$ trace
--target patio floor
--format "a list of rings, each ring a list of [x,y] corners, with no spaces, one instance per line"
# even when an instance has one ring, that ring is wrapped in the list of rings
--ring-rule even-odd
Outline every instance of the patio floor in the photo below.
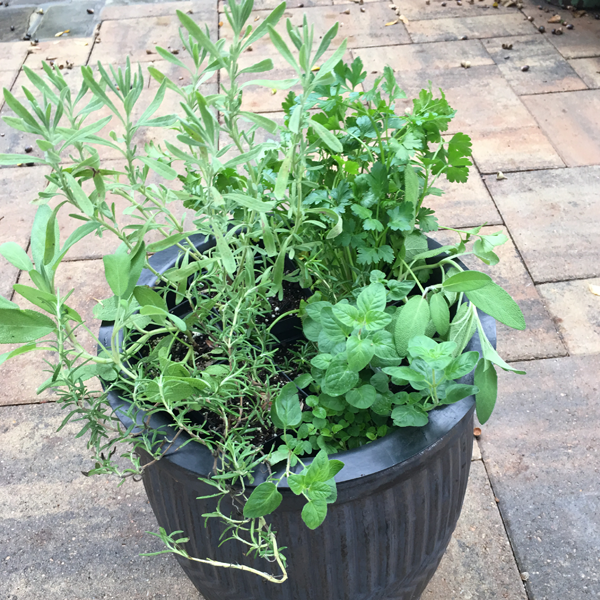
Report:
[[[349,57],[361,56],[371,80],[390,63],[409,98],[430,82],[443,89],[457,114],[451,129],[471,135],[475,165],[467,185],[445,184],[446,195],[431,203],[444,226],[467,227],[486,222],[488,230],[505,230],[510,241],[500,249],[501,263],[493,270],[497,281],[519,302],[529,327],[523,333],[498,326],[498,347],[503,356],[527,371],[525,378],[502,372],[497,409],[477,442],[465,507],[447,553],[421,600],[600,600],[600,295],[600,213],[600,20],[591,13],[553,8],[542,0],[501,1],[494,6],[492,0],[397,0],[393,1],[293,0],[285,13],[297,24],[305,13],[320,35],[337,20],[343,22],[337,39],[348,38]],[[35,389],[46,377],[43,363],[26,356],[2,365],[0,400],[0,600],[201,599],[171,556],[139,557],[139,553],[160,549],[160,543],[144,533],[157,527],[141,485],[128,482],[118,489],[112,480],[85,477],[79,473],[89,468],[85,443],[55,432],[63,417],[51,394],[36,396]],[[182,81],[185,76],[153,53],[154,46],[181,48],[175,9],[187,10],[216,36],[230,35],[215,0],[139,4],[88,0],[58,0],[40,5],[23,0],[13,0],[0,7],[0,84],[18,96],[26,78],[23,65],[39,71],[42,60],[54,60],[75,82],[80,66],[98,62],[123,64],[126,57],[168,71]],[[27,249],[34,206],[29,204],[43,186],[46,167],[0,168],[0,241],[15,241]],[[77,287],[78,312],[89,319],[94,303],[109,294],[95,275],[103,252],[111,251],[110,241],[97,239],[74,248],[60,275],[61,286]],[[277,115],[286,92],[249,93],[246,109]],[[0,122],[0,152],[23,153],[34,140]],[[0,294],[10,298],[13,284],[27,279],[0,256]],[[254,45],[251,61],[274,54],[265,42]],[[257,0],[256,20],[277,4],[276,0]],[[274,78],[287,76],[286,65],[276,61]],[[574,29],[548,21],[557,13]],[[166,99],[166,110],[177,108],[175,97]],[[0,116],[11,114],[0,98]],[[108,153],[102,159],[118,164],[118,158]],[[207,90],[216,90],[217,82],[207,82]],[[550,33],[560,26],[563,35]]]

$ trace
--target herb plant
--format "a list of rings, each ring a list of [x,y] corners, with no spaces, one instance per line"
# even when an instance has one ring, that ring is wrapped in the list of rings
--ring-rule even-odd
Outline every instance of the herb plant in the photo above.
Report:
[[[6,105],[15,113],[4,120],[14,128],[33,135],[44,156],[0,155],[0,164],[38,163],[52,168],[32,226],[31,257],[16,243],[1,244],[0,254],[31,278],[32,285],[15,284],[15,292],[40,310],[25,310],[0,296],[0,343],[20,345],[0,356],[0,363],[29,351],[54,350],[58,359],[41,389],[53,388],[66,415],[63,424],[77,423],[95,462],[88,474],[112,473],[122,478],[137,476],[175,447],[179,436],[206,447],[214,457],[214,470],[203,479],[218,499],[217,509],[204,517],[219,521],[223,541],[235,540],[251,555],[276,563],[279,574],[188,555],[185,532],[158,531],[166,550],[196,561],[249,571],[279,584],[287,579],[287,565],[268,517],[283,501],[278,485],[286,479],[292,491],[306,500],[301,516],[309,528],[319,527],[336,496],[335,477],[344,463],[327,455],[376,439],[399,427],[425,425],[429,411],[476,392],[478,417],[485,422],[497,398],[495,365],[511,371],[483,334],[477,307],[510,326],[524,328],[523,316],[510,296],[483,273],[464,271],[458,258],[472,252],[488,265],[499,261],[493,248],[506,240],[502,234],[482,235],[479,228],[459,232],[459,243],[430,250],[425,233],[438,229],[438,222],[424,202],[442,175],[451,181],[466,181],[471,150],[469,136],[442,137],[454,113],[444,97],[424,89],[407,112],[397,115],[395,101],[404,97],[389,68],[366,90],[362,61],[344,64],[345,42],[323,59],[338,31],[337,24],[316,45],[310,24],[297,29],[287,22],[288,45],[275,28],[286,7],[282,3],[255,28],[249,22],[253,0],[230,0],[224,11],[233,33],[231,42],[213,40],[189,15],[178,12],[186,60],[157,47],[161,58],[191,73],[191,85],[180,87],[154,66],[148,72],[159,84],[155,97],[147,102],[142,68],[82,67],[80,88],[74,92],[59,69],[44,65],[44,76],[23,67],[34,91],[24,88],[27,106],[5,89]],[[95,306],[94,318],[113,322],[112,339],[100,341],[94,324],[86,323],[73,307],[77,291],[60,289],[56,275],[69,250],[89,235],[114,237],[119,249],[103,258],[104,275],[113,295]],[[299,85],[302,91],[285,97],[285,125],[241,109],[243,89],[250,85],[286,89]],[[256,79],[242,83],[242,75],[266,73],[274,67],[270,58],[240,69],[240,55],[266,34],[296,74],[287,81]],[[285,358],[273,333],[275,325],[289,316],[301,316],[306,340]],[[179,254],[176,264],[165,272],[155,270],[148,256],[174,246]],[[146,128],[170,129],[176,135],[160,145],[138,143]],[[156,116],[167,94],[179,95],[179,114]],[[107,168],[98,149],[107,148],[124,159],[124,169]],[[67,240],[60,240],[59,223],[69,217],[82,222]],[[115,390],[131,407],[116,415],[107,398]],[[202,85],[220,72],[220,93],[203,96]],[[166,418],[177,433],[170,437],[151,425],[156,418]],[[483,354],[462,351],[477,330]],[[266,481],[253,488],[254,474],[261,465],[271,472]],[[293,292],[309,298],[276,314]],[[114,196],[126,200],[127,225],[117,212]],[[181,203],[190,212],[191,225],[173,209]],[[475,368],[475,386],[457,381]],[[200,252],[194,243],[198,235],[208,241]],[[95,376],[102,379],[103,391],[90,384]],[[114,454],[131,460],[125,469]],[[276,139],[259,141],[266,131]],[[93,121],[100,109],[109,115]],[[133,420],[125,427],[118,416]]]

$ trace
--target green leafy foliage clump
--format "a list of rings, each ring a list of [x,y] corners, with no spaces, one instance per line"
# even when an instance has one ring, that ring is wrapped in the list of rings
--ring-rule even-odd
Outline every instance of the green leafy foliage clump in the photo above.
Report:
[[[55,388],[67,422],[80,426],[77,436],[86,436],[94,465],[87,473],[137,477],[168,453],[190,444],[201,444],[214,456],[214,467],[201,481],[217,506],[203,517],[219,526],[223,541],[236,540],[249,554],[278,565],[280,575],[188,555],[181,532],[158,531],[167,551],[209,565],[245,570],[279,584],[287,579],[286,562],[269,517],[282,503],[281,482],[304,501],[301,517],[308,528],[319,527],[337,496],[335,479],[344,462],[328,456],[375,440],[401,428],[426,425],[431,410],[475,394],[478,418],[485,423],[493,410],[497,393],[496,367],[511,371],[484,334],[479,310],[518,330],[526,327],[519,306],[486,273],[466,270],[459,258],[472,255],[491,267],[500,260],[494,249],[506,241],[504,234],[445,228],[426,204],[428,196],[441,194],[437,181],[466,182],[472,145],[466,134],[445,135],[454,113],[442,91],[422,90],[410,108],[400,113],[396,102],[404,97],[389,66],[369,87],[361,59],[345,63],[346,42],[329,49],[340,28],[336,24],[317,42],[306,18],[301,28],[286,22],[287,40],[280,34],[283,3],[253,27],[252,0],[230,0],[223,9],[232,31],[231,41],[215,40],[188,15],[178,11],[184,58],[157,47],[160,58],[189,73],[189,84],[180,86],[154,65],[147,70],[158,86],[152,99],[141,68],[83,67],[81,87],[75,90],[59,68],[43,64],[43,75],[23,67],[33,92],[24,88],[26,104],[5,89],[9,126],[34,137],[43,157],[0,154],[0,166],[34,162],[48,167],[47,186],[39,192],[29,254],[14,242],[0,244],[0,253],[19,270],[27,271],[32,285],[14,284],[15,293],[36,308],[21,309],[17,303],[0,297],[0,343],[20,345],[0,356],[0,363],[31,351],[54,351],[58,359],[41,389]],[[73,307],[79,291],[59,289],[56,274],[66,257],[83,238],[110,236],[116,249],[102,258],[103,275],[112,295],[94,306],[94,319],[113,322],[111,335],[101,338]],[[266,116],[242,110],[243,90],[250,86],[286,90],[283,126]],[[241,56],[266,35],[289,66],[293,77],[280,82],[262,78],[274,65],[269,57],[241,69]],[[273,332],[289,317],[301,317],[305,339],[299,348],[284,348]],[[432,249],[426,235],[439,229],[455,232],[459,242]],[[168,270],[156,269],[151,255],[168,249],[176,256]],[[65,218],[77,218],[79,225],[65,241],[60,234]],[[129,408],[116,415],[108,399],[116,391]],[[163,101],[174,94],[180,103],[173,114],[163,114]],[[168,132],[163,143],[143,142],[149,130]],[[481,343],[481,353],[463,351],[476,332]],[[219,93],[203,93],[212,77],[220,80]],[[155,423],[167,419],[175,433],[166,435]],[[107,165],[102,157],[105,150],[123,160]],[[105,388],[99,392],[89,382],[99,376]],[[125,468],[115,455],[132,461]],[[99,109],[111,114],[94,120]],[[462,381],[473,372],[473,383]]]

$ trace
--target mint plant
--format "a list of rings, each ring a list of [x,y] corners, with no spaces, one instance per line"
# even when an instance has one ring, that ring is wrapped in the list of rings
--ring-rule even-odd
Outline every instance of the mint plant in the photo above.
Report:
[[[311,408],[302,414],[302,425],[296,428],[296,437],[287,442],[291,450],[304,440],[309,442],[313,450],[322,449],[332,452],[354,448],[385,435],[395,427],[422,426],[428,422],[428,411],[444,404],[450,404],[480,391],[477,387],[454,382],[474,370],[479,358],[478,352],[458,353],[456,341],[437,341],[424,335],[413,335],[404,348],[404,327],[400,319],[404,310],[409,310],[410,299],[404,306],[389,305],[389,297],[394,294],[379,281],[364,287],[353,304],[344,299],[335,305],[313,296],[305,306],[304,332],[306,337],[317,345],[319,351],[312,359],[311,382],[303,381],[308,394],[306,404]],[[409,364],[402,366],[406,358]]]

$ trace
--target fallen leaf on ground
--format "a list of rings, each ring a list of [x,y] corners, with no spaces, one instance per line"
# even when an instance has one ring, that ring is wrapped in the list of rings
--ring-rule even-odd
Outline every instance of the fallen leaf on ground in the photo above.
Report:
[[[505,175],[500,171],[497,174],[496,179],[498,180],[502,180],[507,179]]]
[[[385,24],[386,27],[396,25],[399,21],[399,19],[395,19],[397,20],[391,21]]]
[[[593,294],[595,295],[600,296],[600,285],[589,284],[589,291]]]
[[[561,16],[557,14],[553,16],[548,20],[548,23],[560,23],[562,20]]]
[[[404,15],[400,15],[399,18],[399,20],[403,22],[406,25],[410,24],[409,23],[409,21]]]

